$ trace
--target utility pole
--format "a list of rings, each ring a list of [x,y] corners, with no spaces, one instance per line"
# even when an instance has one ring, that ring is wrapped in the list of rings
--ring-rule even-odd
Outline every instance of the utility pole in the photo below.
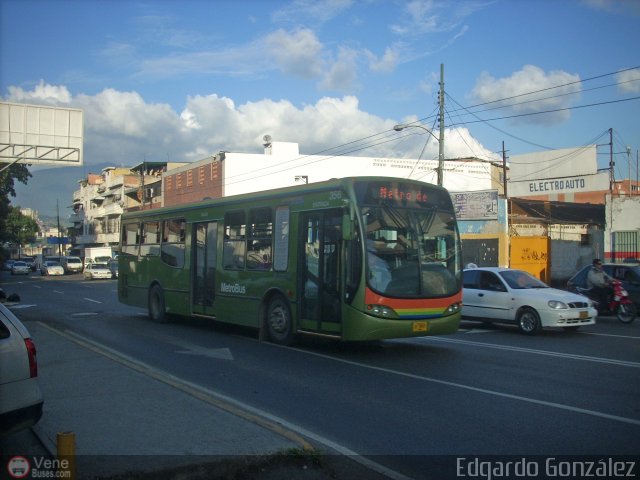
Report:
[[[503,180],[503,192],[505,199],[508,198],[507,181],[507,169],[506,158],[507,160],[504,140],[502,143],[502,158]]]
[[[439,155],[438,160],[437,183],[440,187],[443,185],[444,152],[444,65],[441,63],[440,69],[439,112]]]
[[[614,178],[614,169],[615,163],[613,159],[613,130],[611,127],[609,130],[610,142],[609,141],[610,150],[610,160],[609,165],[610,187],[610,194],[613,194],[613,187],[615,179]]]
[[[57,198],[56,202],[57,214],[57,219],[58,239],[58,256],[62,256],[61,249],[61,229],[60,222],[59,205],[59,201]]]

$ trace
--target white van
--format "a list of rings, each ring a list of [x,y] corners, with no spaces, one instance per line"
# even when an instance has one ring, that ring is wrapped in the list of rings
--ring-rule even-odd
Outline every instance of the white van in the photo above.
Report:
[[[78,257],[74,256],[66,256],[62,258],[60,263],[63,267],[65,274],[80,273],[83,271],[83,264],[82,260]]]

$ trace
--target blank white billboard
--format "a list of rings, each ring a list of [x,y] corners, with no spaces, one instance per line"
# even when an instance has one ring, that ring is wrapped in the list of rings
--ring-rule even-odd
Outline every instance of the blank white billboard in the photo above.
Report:
[[[83,111],[78,109],[10,103],[0,103],[0,162],[9,162],[20,161],[21,163],[58,165],[63,166],[83,164]]]

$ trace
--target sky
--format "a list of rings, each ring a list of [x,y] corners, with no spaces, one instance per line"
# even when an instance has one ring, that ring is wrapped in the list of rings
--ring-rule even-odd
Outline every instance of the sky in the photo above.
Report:
[[[131,166],[147,161],[196,161],[221,151],[261,153],[264,134],[276,141],[298,142],[301,153],[437,159],[439,143],[420,127],[394,132],[397,123],[417,122],[438,135],[438,99],[441,68],[444,80],[444,159],[470,157],[500,160],[504,143],[507,157],[526,153],[599,144],[598,165],[605,169],[609,163],[609,129],[612,129],[617,179],[637,176],[637,152],[640,147],[640,0],[291,0],[184,0],[124,1],[0,0],[0,101],[83,109],[84,115],[84,166],[67,168],[71,191],[77,189],[77,181],[104,164]],[[12,204],[52,213],[56,186],[43,195],[28,186],[20,189]],[[35,176],[51,168],[30,167]],[[59,198],[60,205],[69,205],[72,198]]]

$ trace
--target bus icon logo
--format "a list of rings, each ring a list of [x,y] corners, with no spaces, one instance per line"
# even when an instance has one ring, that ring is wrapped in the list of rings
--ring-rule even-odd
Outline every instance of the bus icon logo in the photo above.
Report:
[[[31,471],[31,467],[29,461],[25,457],[19,456],[14,456],[8,461],[7,466],[7,471],[11,478],[21,479],[27,477]]]

